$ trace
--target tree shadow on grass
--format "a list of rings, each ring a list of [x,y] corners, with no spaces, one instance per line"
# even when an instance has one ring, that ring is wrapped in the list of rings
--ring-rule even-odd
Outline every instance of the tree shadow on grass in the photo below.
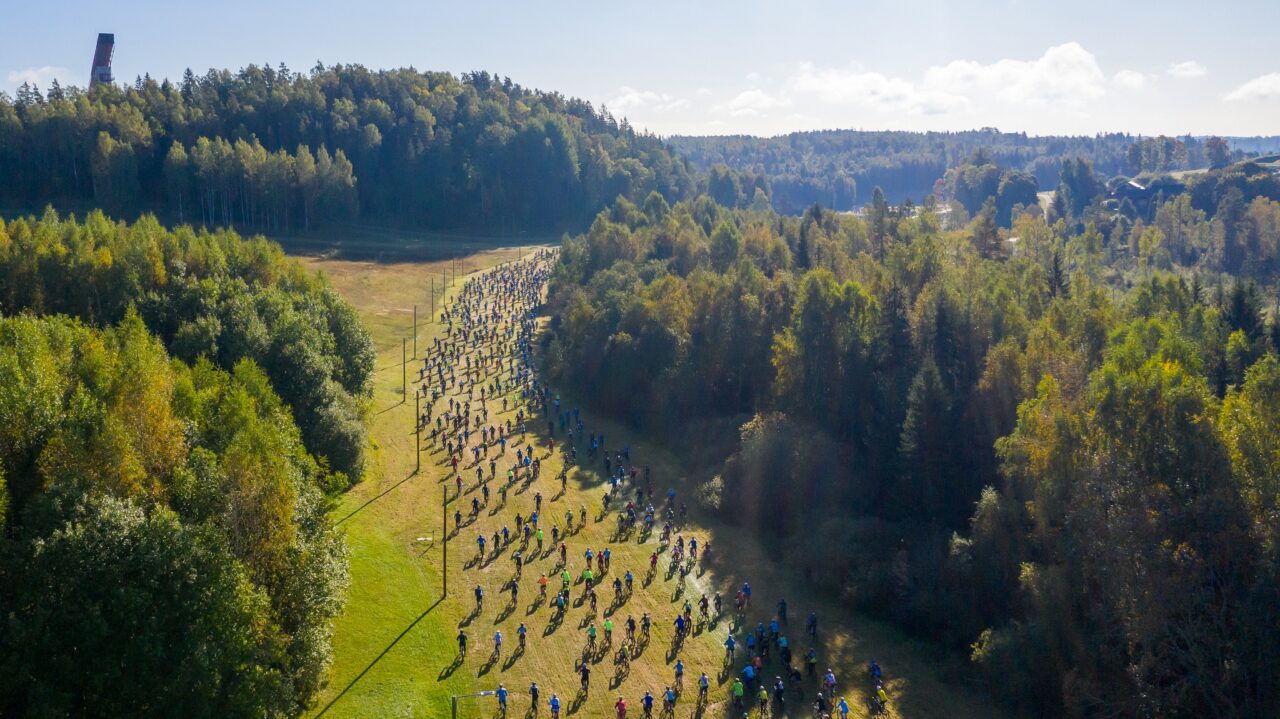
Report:
[[[398,642],[411,632],[422,620],[443,601],[443,597],[439,598],[419,615],[376,656],[367,666],[315,715],[318,719],[325,714],[344,696],[396,646]],[[455,664],[461,664],[461,656],[455,659]]]

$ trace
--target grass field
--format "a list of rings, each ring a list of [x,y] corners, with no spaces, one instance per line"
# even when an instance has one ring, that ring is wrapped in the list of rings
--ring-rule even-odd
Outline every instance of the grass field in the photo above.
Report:
[[[666,579],[665,556],[651,585],[644,585],[649,555],[658,543],[611,542],[613,520],[598,520],[602,473],[571,471],[566,496],[558,496],[559,459],[545,458],[542,477],[529,492],[510,494],[506,507],[493,513],[497,498],[449,544],[449,593],[443,598],[440,544],[445,524],[441,502],[449,474],[441,453],[423,452],[421,473],[414,474],[413,397],[401,403],[401,338],[411,333],[413,303],[419,303],[419,349],[424,349],[440,325],[426,324],[430,283],[449,263],[388,264],[312,259],[307,264],[328,274],[335,287],[357,307],[374,335],[379,355],[371,432],[372,458],[364,481],[345,495],[333,515],[351,549],[351,586],[345,611],[335,624],[335,661],[310,717],[448,717],[451,695],[493,689],[501,682],[512,692],[510,716],[526,716],[529,683],[536,680],[543,691],[540,716],[549,716],[545,702],[553,691],[559,694],[569,715],[610,718],[618,692],[626,695],[633,716],[639,716],[639,698],[647,688],[657,696],[671,680],[677,655],[686,665],[686,689],[676,716],[693,717],[697,676],[704,670],[712,679],[711,703],[704,716],[726,716],[729,673],[722,660],[728,618],[698,629],[678,654],[670,652],[674,618],[685,597],[696,605],[701,592],[721,591],[731,615],[733,590],[746,578],[755,590],[748,625],[768,620],[779,597],[787,598],[794,627],[789,635],[797,659],[807,648],[801,624],[811,608],[820,614],[819,670],[833,666],[856,716],[866,716],[864,665],[873,656],[886,668],[893,717],[999,717],[970,693],[940,680],[955,658],[942,657],[885,626],[844,610],[836,602],[809,594],[799,580],[776,566],[767,548],[744,533],[697,517],[683,535],[712,543],[716,558],[705,571],[689,579],[681,596],[675,579]],[[477,555],[475,536],[511,525],[514,512],[530,513],[534,490],[544,494],[544,517],[563,526],[563,512],[586,505],[590,519],[586,530],[567,539],[570,571],[577,575],[585,548],[611,547],[613,562],[599,592],[602,620],[612,597],[611,579],[629,568],[637,575],[635,593],[613,614],[618,645],[626,615],[654,615],[652,638],[625,676],[618,677],[608,655],[594,665],[590,696],[576,701],[578,681],[572,670],[586,643],[587,606],[572,606],[562,624],[549,626],[550,612],[538,601],[535,579],[541,571],[551,576],[558,557],[538,558],[526,569],[517,606],[500,590],[514,571],[508,550],[486,565],[466,567]],[[590,428],[607,433],[612,448],[629,443],[634,459],[652,466],[655,486],[662,492],[669,485],[687,497],[688,479],[673,454],[629,435],[619,426],[583,416]],[[487,267],[516,257],[529,248],[483,250],[460,261],[467,270]],[[491,717],[497,713],[493,698],[470,698],[460,702],[459,717]],[[459,664],[454,636],[463,623],[472,641],[468,659]],[[485,587],[485,610],[472,618],[472,588],[478,583]],[[516,656],[516,628],[522,620],[529,627],[528,651]],[[489,663],[493,632],[500,628],[505,638],[503,657]],[[770,679],[780,666],[776,656],[764,670]],[[810,716],[791,701],[791,716]],[[582,588],[573,586],[576,604]]]

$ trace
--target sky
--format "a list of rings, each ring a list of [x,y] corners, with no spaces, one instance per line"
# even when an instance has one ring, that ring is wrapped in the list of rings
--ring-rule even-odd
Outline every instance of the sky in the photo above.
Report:
[[[1038,134],[1163,134],[1280,135],[1280,3],[1275,0],[1164,1],[898,0],[827,2],[748,0],[482,2],[477,0],[436,1],[222,0],[206,3],[142,0],[8,0],[3,15],[10,29],[0,47],[0,91],[11,93],[24,81],[86,85],[97,32],[114,32],[116,81],[131,81],[140,74],[178,79],[183,71],[282,63],[303,71],[319,62],[453,71],[489,70],[523,85],[583,98],[657,134],[775,134],[814,129],[960,130],[987,127]]]

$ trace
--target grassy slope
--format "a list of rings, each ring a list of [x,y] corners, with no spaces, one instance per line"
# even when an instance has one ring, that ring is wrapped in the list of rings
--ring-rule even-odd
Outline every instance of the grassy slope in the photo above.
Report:
[[[512,691],[513,716],[524,716],[529,682],[537,679],[545,699],[555,690],[571,710],[578,683],[571,670],[585,643],[586,607],[573,607],[561,626],[548,628],[549,612],[536,600],[537,573],[553,573],[555,558],[540,559],[525,571],[519,605],[507,611],[509,595],[499,590],[513,572],[509,551],[479,569],[463,567],[475,558],[477,532],[490,536],[519,511],[527,515],[533,506],[532,491],[509,495],[507,507],[491,515],[498,498],[449,545],[450,597],[440,602],[441,491],[447,475],[439,453],[424,452],[422,475],[413,476],[412,400],[401,406],[400,340],[411,324],[411,305],[426,302],[429,273],[444,265],[383,265],[315,260],[309,263],[327,272],[338,289],[357,306],[373,332],[379,353],[372,437],[377,446],[367,479],[348,494],[334,513],[351,544],[352,586],[346,611],[335,626],[335,663],[311,716],[342,717],[403,716],[448,717],[449,694],[494,688],[501,681]],[[705,521],[691,533],[716,547],[716,563],[691,582],[684,595],[695,603],[701,591],[721,590],[731,608],[731,589],[745,578],[753,584],[756,606],[749,623],[766,619],[778,597],[786,596],[796,623],[813,608],[821,615],[821,666],[835,666],[843,692],[861,715],[862,665],[874,655],[889,673],[894,717],[989,717],[998,715],[964,691],[939,681],[947,660],[885,626],[850,613],[828,599],[809,596],[800,582],[774,566],[767,548],[742,532]],[[600,593],[602,614],[610,603],[612,575],[631,569],[637,576],[636,592],[614,615],[619,639],[626,616],[650,612],[655,618],[652,640],[619,687],[638,716],[638,697],[648,688],[656,694],[672,679],[671,624],[683,599],[676,596],[676,583],[660,572],[651,587],[642,587],[648,555],[657,544],[612,543],[613,569]],[[712,706],[705,716],[722,716],[729,678],[721,660],[727,623],[701,629],[683,648],[688,696],[682,701],[677,716],[694,716],[692,696],[699,671],[713,677]],[[562,525],[564,512],[585,503],[593,520],[598,514],[601,474],[573,471],[567,497],[557,497],[558,460],[545,460],[539,489],[544,495],[544,516]],[[628,440],[635,458],[651,465],[659,494],[669,483],[688,496],[680,465],[667,451],[636,440],[618,426],[584,417],[589,429],[606,431],[611,448]],[[612,716],[616,680],[611,660],[604,658],[594,666],[591,696],[577,709],[577,717]],[[601,521],[568,540],[571,572],[578,573],[586,545],[598,549],[609,543],[612,521]],[[454,636],[460,623],[466,621],[473,648],[465,664],[456,668]],[[514,257],[516,250],[502,250],[468,257],[468,267],[488,266]],[[459,716],[492,716],[493,699],[465,700]],[[529,651],[512,660],[518,622],[529,625]],[[495,627],[507,638],[502,659],[486,666]],[[485,585],[486,605],[480,616],[468,621],[476,582]],[[798,625],[790,634],[797,658],[807,647]],[[420,329],[419,347],[425,347],[436,326]],[[777,670],[777,658],[765,671]]]

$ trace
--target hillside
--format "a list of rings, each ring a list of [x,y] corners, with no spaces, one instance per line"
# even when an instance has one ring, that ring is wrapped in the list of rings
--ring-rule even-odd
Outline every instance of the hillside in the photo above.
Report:
[[[1033,175],[1043,190],[1056,188],[1062,160],[1080,158],[1090,161],[1095,171],[1106,177],[1158,170],[1163,171],[1207,167],[1201,138],[1148,138],[1120,133],[1085,136],[1038,136],[987,129],[963,132],[924,132],[836,130],[791,133],[774,137],[728,136],[675,136],[667,139],[669,146],[704,171],[720,163],[740,173],[763,173],[771,190],[774,209],[794,216],[815,203],[843,211],[870,203],[873,189],[880,186],[889,202],[896,204],[909,199],[918,204],[935,190],[934,183],[976,151],[985,151],[994,163]],[[1226,138],[1235,152],[1257,152],[1280,147],[1280,138]]]
[[[24,84],[14,97],[0,95],[0,206],[31,212],[50,202],[63,209],[98,207],[126,218],[153,211],[167,221],[244,228],[281,233],[343,229],[353,221],[417,229],[459,229],[496,235],[580,229],[601,206],[619,196],[639,201],[655,190],[672,200],[690,195],[695,183],[692,172],[659,141],[585,101],[524,87],[484,71],[462,75],[402,69],[373,71],[359,65],[319,65],[304,73],[266,66],[185,74],[180,80],[141,78],[132,86],[99,85],[91,90],[54,85],[43,92]]]

